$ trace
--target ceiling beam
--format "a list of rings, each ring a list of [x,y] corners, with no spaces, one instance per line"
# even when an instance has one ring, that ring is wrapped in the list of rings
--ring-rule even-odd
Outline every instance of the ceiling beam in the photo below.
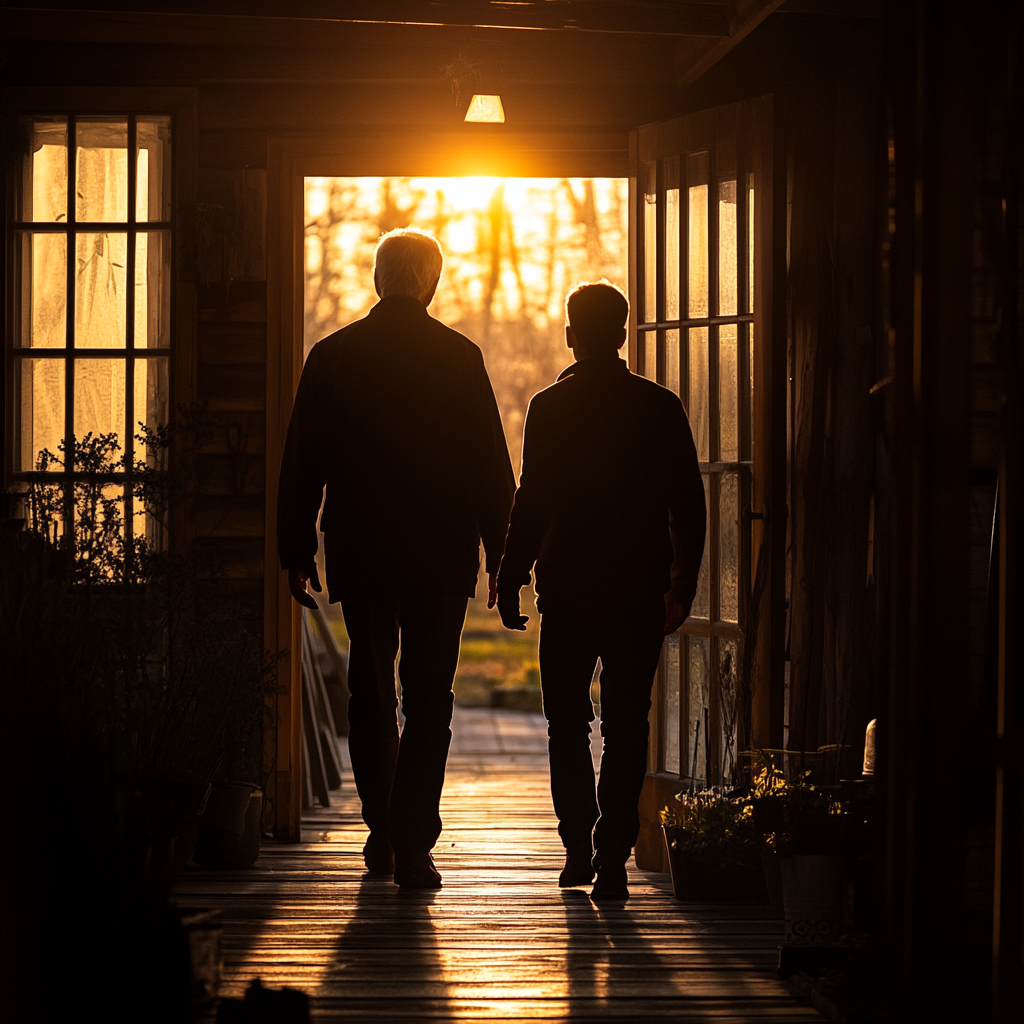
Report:
[[[683,88],[698,80],[701,76],[720,60],[744,38],[782,5],[785,0],[737,0],[732,6],[729,36],[721,39],[688,39],[681,41],[675,62],[675,86]]]
[[[5,10],[75,12],[93,17],[109,14],[134,15],[144,19],[154,16],[198,16],[204,19],[228,18],[248,22],[265,21],[268,33],[283,22],[311,22],[321,24],[362,24],[439,26],[544,31],[687,36],[729,38],[733,4],[725,0],[289,0],[250,0],[243,5],[235,0],[115,0],[52,0],[44,3],[12,5]]]

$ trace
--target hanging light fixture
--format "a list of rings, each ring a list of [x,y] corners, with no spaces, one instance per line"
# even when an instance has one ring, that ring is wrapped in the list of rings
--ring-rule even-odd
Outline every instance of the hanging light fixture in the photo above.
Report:
[[[494,94],[473,94],[465,118],[465,122],[488,123],[504,123],[505,117],[500,95]]]

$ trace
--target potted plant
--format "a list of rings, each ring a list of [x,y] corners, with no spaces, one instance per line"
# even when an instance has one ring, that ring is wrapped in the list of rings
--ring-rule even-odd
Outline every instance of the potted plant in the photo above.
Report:
[[[765,897],[759,857],[759,838],[753,826],[753,810],[747,798],[731,798],[718,789],[712,788],[692,793],[682,792],[677,795],[678,808],[664,807],[661,817],[676,900],[708,902],[762,902]]]

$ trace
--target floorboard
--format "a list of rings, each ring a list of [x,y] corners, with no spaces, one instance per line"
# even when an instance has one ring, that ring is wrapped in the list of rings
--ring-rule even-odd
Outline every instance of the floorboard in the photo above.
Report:
[[[445,888],[435,893],[401,891],[388,880],[364,878],[361,851],[366,834],[347,761],[342,788],[331,793],[332,807],[306,809],[302,845],[265,845],[256,868],[244,872],[186,868],[175,889],[179,905],[219,907],[224,917],[224,995],[239,997],[254,977],[271,987],[292,986],[309,993],[315,1021],[664,1021],[791,1024],[821,1020],[815,1011],[798,1003],[773,973],[783,927],[771,908],[676,903],[667,876],[640,872],[630,865],[631,900],[624,907],[600,908],[589,901],[586,889],[558,890],[557,877],[563,859],[548,791],[544,722],[538,715],[458,708],[442,812],[445,828],[434,854]]]

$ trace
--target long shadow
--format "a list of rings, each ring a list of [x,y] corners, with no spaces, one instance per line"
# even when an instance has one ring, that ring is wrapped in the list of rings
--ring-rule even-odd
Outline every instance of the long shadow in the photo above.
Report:
[[[444,978],[444,966],[432,910],[438,893],[431,891],[398,890],[389,879],[362,879],[351,902],[338,907],[349,919],[335,944],[333,959],[312,996],[320,1011],[343,1004],[345,1014],[356,1019],[374,1019],[396,1021],[423,1015],[425,1004],[429,1004],[429,1016],[447,1017],[455,1014]]]

